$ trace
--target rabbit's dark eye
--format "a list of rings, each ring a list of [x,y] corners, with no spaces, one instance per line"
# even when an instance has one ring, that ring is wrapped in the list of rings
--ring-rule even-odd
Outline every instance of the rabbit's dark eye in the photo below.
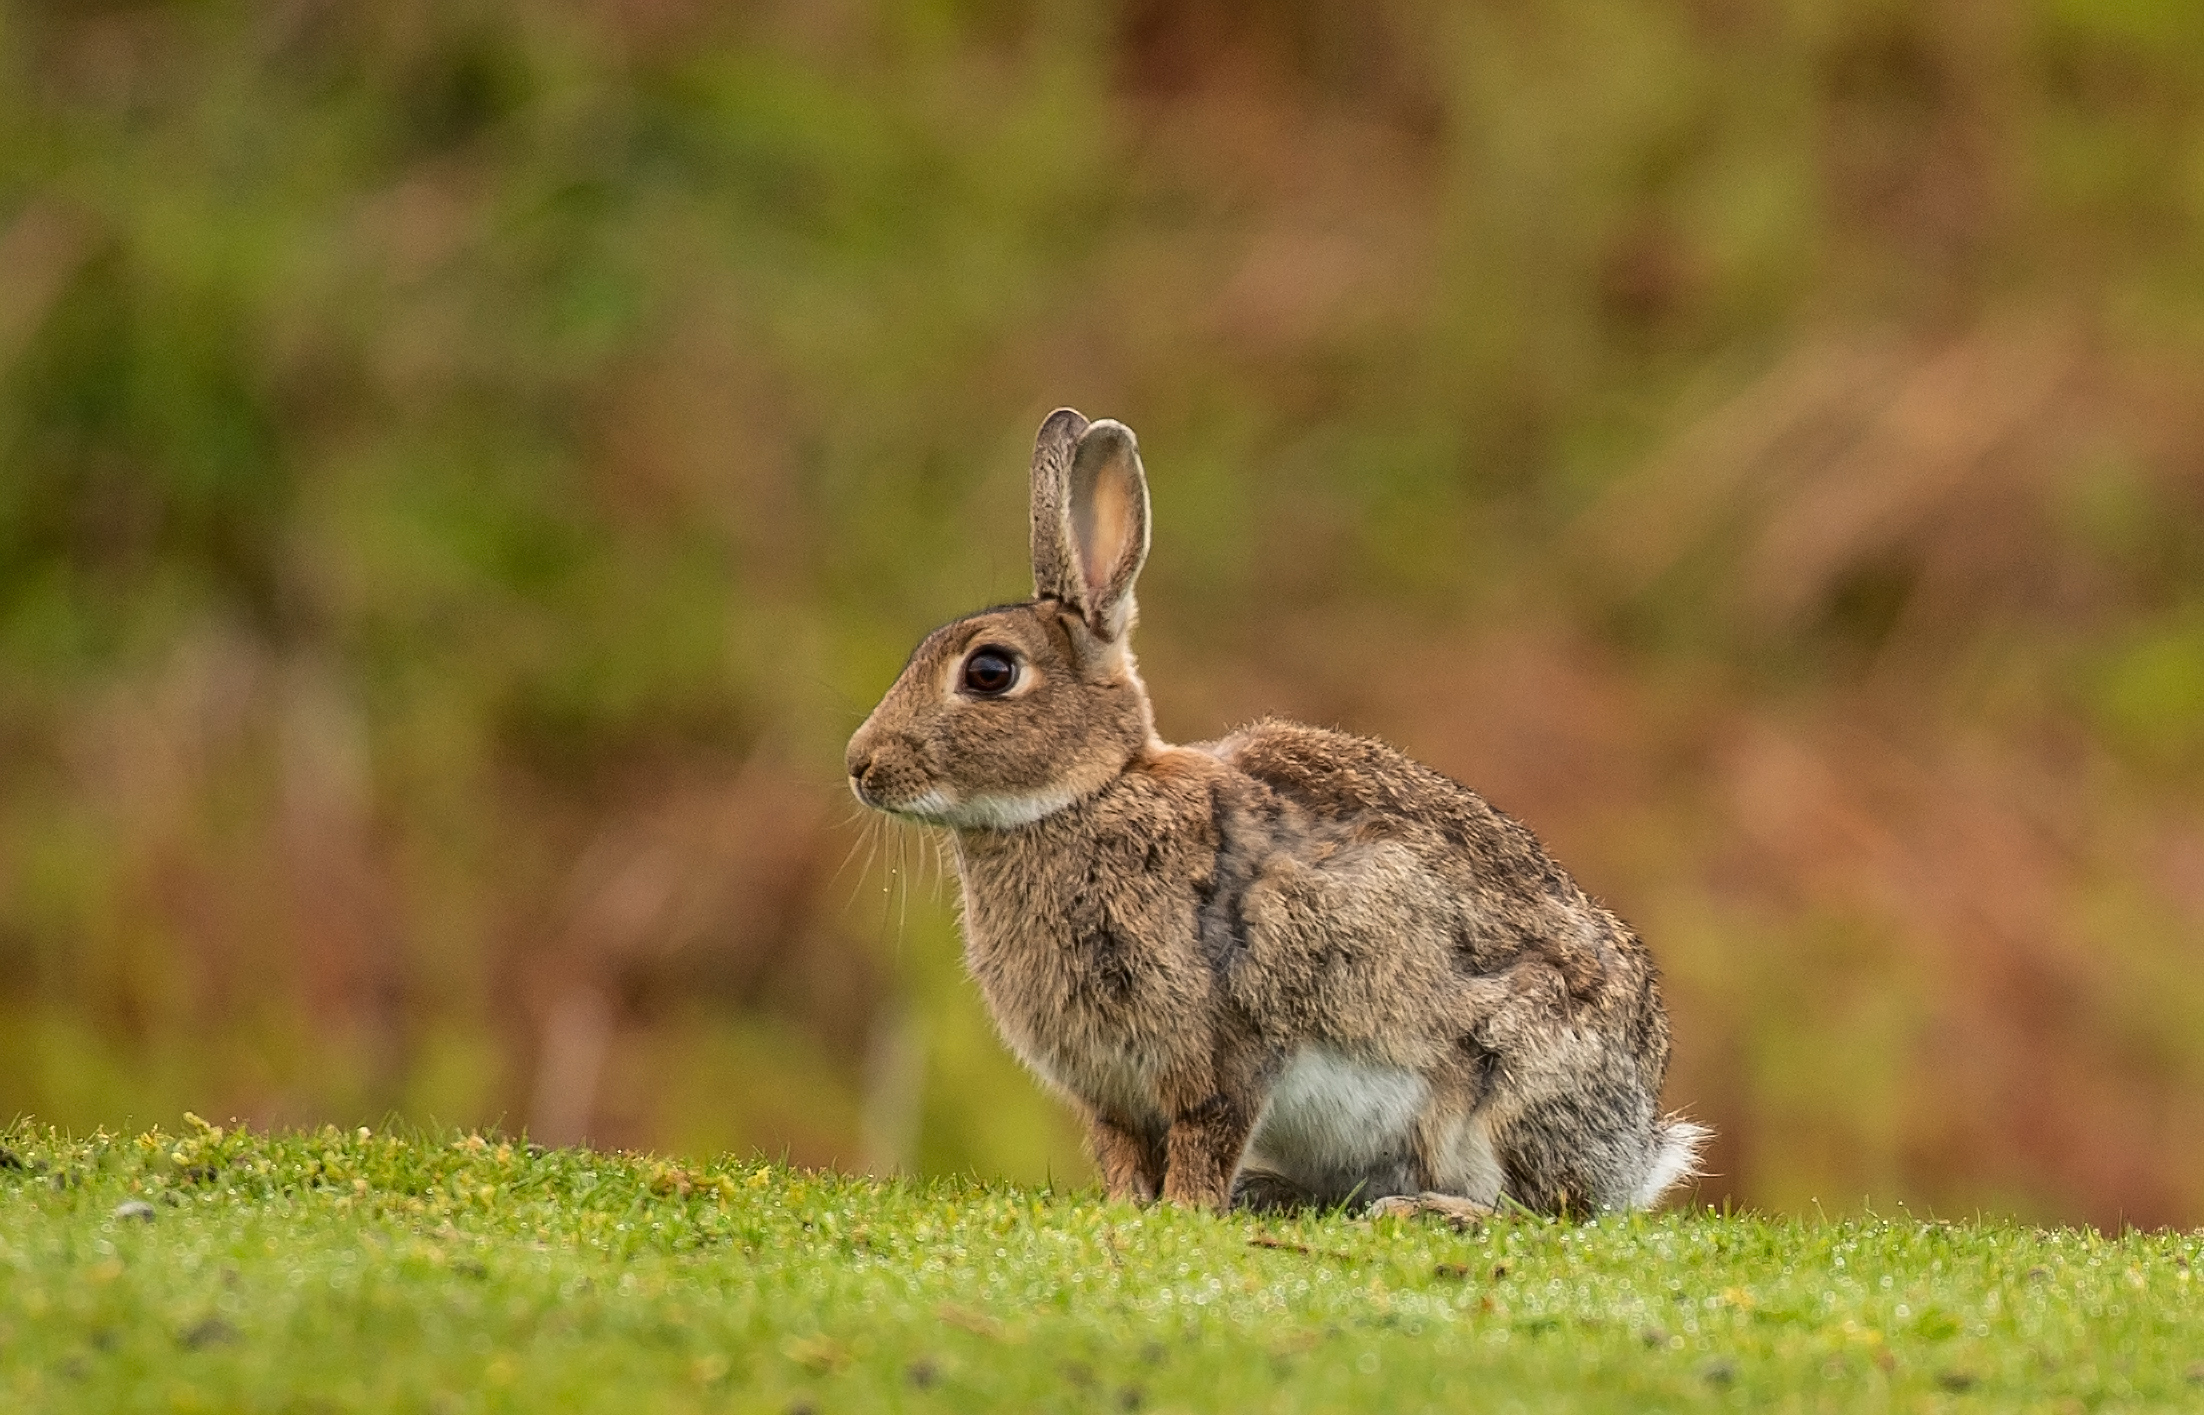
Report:
[[[1008,691],[1017,680],[1017,664],[1008,651],[990,646],[975,651],[964,663],[961,682],[966,690],[979,696],[996,696]]]

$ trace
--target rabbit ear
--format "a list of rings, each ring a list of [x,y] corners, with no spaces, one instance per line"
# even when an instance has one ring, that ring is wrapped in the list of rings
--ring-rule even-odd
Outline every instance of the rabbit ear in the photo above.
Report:
[[[1089,429],[1089,421],[1074,409],[1062,408],[1052,413],[1038,430],[1031,469],[1031,545],[1035,598],[1057,598],[1070,603],[1080,603],[1080,589],[1070,543],[1070,477],[1078,440]]]
[[[1131,624],[1134,610],[1133,586],[1149,549],[1149,500],[1135,435],[1124,424],[1107,419],[1092,423],[1078,439],[1070,470],[1069,541],[1078,589],[1076,601],[1090,629],[1105,642],[1117,641]]]

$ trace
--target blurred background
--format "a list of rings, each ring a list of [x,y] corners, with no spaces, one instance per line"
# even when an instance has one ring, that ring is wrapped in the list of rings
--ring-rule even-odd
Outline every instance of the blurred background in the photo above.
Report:
[[[935,622],[1026,591],[1024,475],[1037,421],[1066,402],[1139,429],[1157,517],[1140,646],[1167,737],[1195,741],[1268,711],[1385,735],[1523,818],[1655,947],[1677,1023],[1669,1101],[1718,1128],[1702,1200],[2161,1224],[2204,1221],[2204,9],[2189,0],[1192,0],[790,0],[430,0],[0,4],[0,1112],[81,1128],[238,1116],[263,1125],[407,1118],[681,1151],[760,1148],[805,1163],[1090,1182],[1067,1117],[1003,1055],[958,961],[951,897],[924,832],[867,832],[841,782],[841,744]]]

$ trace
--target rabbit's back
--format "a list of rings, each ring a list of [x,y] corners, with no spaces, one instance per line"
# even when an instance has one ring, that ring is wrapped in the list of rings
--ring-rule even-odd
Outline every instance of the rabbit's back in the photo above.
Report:
[[[1307,818],[1305,830],[1337,886],[1335,925],[1366,917],[1398,938],[1444,930],[1449,964],[1470,979],[1505,980],[1512,1002],[1505,1015],[1483,1019],[1478,1036],[1496,1049],[1527,1042],[1526,1028],[1544,1014],[1557,1025],[1586,1026],[1659,1049],[1644,1059],[1658,1069],[1665,1061],[1665,1036],[1644,1036],[1647,1025],[1658,1025],[1658,1002],[1648,952],[1627,925],[1588,896],[1524,826],[1492,807],[1475,792],[1376,739],[1284,721],[1266,719],[1203,748]],[[1372,912],[1402,914],[1390,924]]]

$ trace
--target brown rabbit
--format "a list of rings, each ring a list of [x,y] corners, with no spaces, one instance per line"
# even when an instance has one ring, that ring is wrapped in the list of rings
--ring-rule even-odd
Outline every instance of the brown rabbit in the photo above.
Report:
[[[1135,581],[1149,549],[1149,499],[1133,433],[1064,409],[1041,425],[1032,468],[1033,600],[973,613],[930,634],[847,748],[851,786],[866,805],[951,830],[962,884],[967,961],[1007,1042],[1030,1067],[1082,1109],[1109,1195],[1208,1206],[1374,1205],[1381,1212],[1483,1213],[1505,1196],[1537,1210],[1574,1213],[1647,1205],[1693,1169],[1703,1129],[1657,1111],[1670,1040],[1653,967],[1643,943],[1547,857],[1530,832],[1469,790],[1376,740],[1272,720],[1195,747],[1162,743],[1130,649]]]

